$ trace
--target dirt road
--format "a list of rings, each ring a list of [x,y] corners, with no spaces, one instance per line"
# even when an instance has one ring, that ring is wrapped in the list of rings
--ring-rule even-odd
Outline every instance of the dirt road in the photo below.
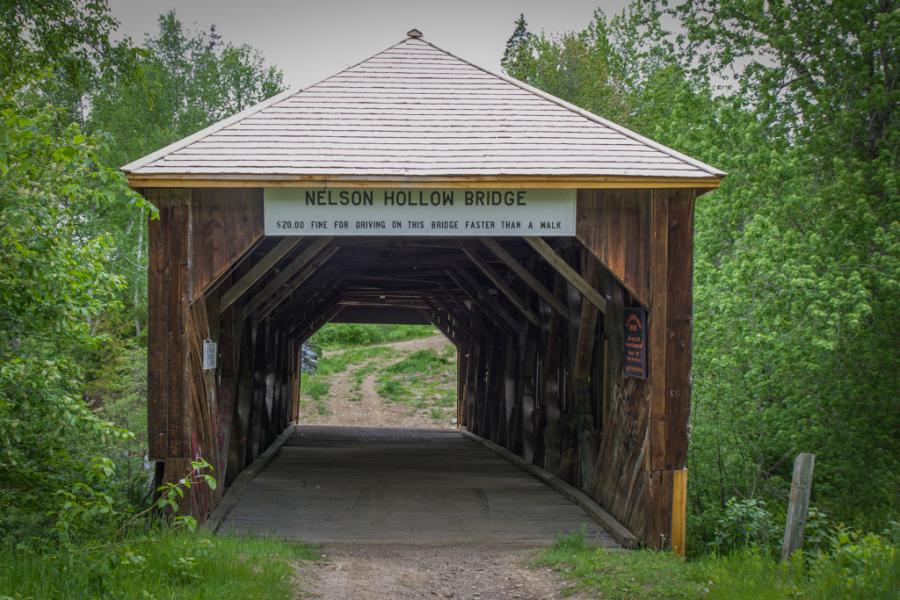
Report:
[[[565,583],[550,569],[532,566],[537,550],[483,546],[344,546],[324,546],[322,562],[315,564],[307,564],[298,574],[298,588],[304,590],[307,598],[318,600],[409,600],[430,599],[479,600],[554,600],[564,598],[583,600],[586,596],[565,591]]]
[[[377,393],[375,382],[377,371],[366,376],[358,390],[354,389],[352,379],[354,371],[380,361],[377,367],[381,369],[397,362],[419,350],[429,350],[440,351],[452,344],[442,334],[428,337],[380,345],[393,351],[391,359],[377,358],[349,365],[347,369],[330,377],[330,389],[327,400],[328,412],[323,414],[308,406],[301,405],[300,423],[312,425],[332,425],[429,428],[434,427],[452,427],[449,419],[445,422],[437,422],[425,411],[413,411],[403,404],[388,401]],[[347,351],[325,351],[324,360]]]

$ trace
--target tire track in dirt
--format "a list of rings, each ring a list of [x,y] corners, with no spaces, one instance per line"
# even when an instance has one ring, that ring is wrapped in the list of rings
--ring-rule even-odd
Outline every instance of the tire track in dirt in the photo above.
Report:
[[[308,398],[301,397],[300,423],[315,425],[371,426],[388,427],[439,428],[451,428],[451,422],[437,423],[424,411],[416,410],[410,413],[410,408],[405,404],[386,400],[378,394],[376,384],[376,373],[369,374],[363,380],[359,390],[355,390],[351,379],[356,371],[381,361],[379,365],[380,370],[399,362],[414,352],[422,350],[432,350],[438,352],[451,344],[443,335],[436,335],[428,337],[370,346],[388,348],[398,353],[390,358],[376,357],[348,365],[346,370],[329,376],[330,389],[327,395],[328,414],[319,414]],[[326,351],[323,360],[344,354],[347,348],[334,351]]]

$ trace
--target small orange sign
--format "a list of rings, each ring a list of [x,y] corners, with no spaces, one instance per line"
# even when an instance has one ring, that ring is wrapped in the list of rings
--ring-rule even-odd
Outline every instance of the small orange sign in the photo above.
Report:
[[[626,376],[645,380],[647,376],[646,357],[646,309],[639,308],[625,308],[624,347],[624,368]]]

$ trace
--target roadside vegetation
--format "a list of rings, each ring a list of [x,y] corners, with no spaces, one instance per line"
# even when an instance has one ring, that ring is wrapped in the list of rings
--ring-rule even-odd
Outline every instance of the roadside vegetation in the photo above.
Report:
[[[429,325],[391,325],[334,323],[327,325],[321,329],[311,338],[310,343],[316,350],[343,349],[355,346],[369,346],[377,344],[396,342],[430,336],[437,334],[437,330]]]
[[[301,563],[319,560],[320,551],[312,546],[273,539],[216,535],[159,529],[127,538],[114,545],[79,547],[62,555],[17,553],[5,556],[0,571],[0,598],[79,600],[94,598],[160,600],[174,598],[241,600],[256,598],[291,600],[297,597],[297,569]]]
[[[530,32],[524,15],[517,21],[501,64],[510,75],[727,172],[721,188],[698,198],[695,206],[693,391],[690,420],[687,565],[651,552],[625,555],[588,550],[569,539],[544,557],[604,597],[667,597],[669,584],[681,590],[670,597],[764,598],[895,598],[898,588],[897,527],[900,511],[900,335],[900,199],[896,176],[900,163],[897,74],[900,16],[894,6],[872,0],[853,2],[760,3],[749,0],[633,1],[617,16],[597,12],[582,30],[555,34]],[[816,454],[811,513],[803,554],[785,568],[774,561],[782,539],[794,456],[802,451]]]
[[[897,552],[899,527],[895,523],[892,530],[877,534],[862,535],[843,530],[833,530],[809,551],[795,554],[790,562],[779,563],[769,548],[747,545],[726,554],[713,553],[687,562],[671,554],[646,550],[628,551],[609,550],[588,546],[582,534],[571,534],[540,554],[536,564],[553,568],[569,582],[568,593],[585,592],[605,600],[686,600],[700,598],[715,600],[779,600],[787,598],[802,600],[858,600],[893,600],[900,588],[900,557]]]

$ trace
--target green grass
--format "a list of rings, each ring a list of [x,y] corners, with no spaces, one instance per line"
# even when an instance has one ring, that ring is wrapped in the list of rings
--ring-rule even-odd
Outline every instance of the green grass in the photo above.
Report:
[[[328,414],[327,396],[330,390],[330,383],[325,375],[304,373],[301,376],[301,393],[300,402],[303,403],[305,398],[309,399],[318,414],[323,415]]]
[[[435,335],[439,333],[437,329],[428,325],[390,325],[366,324],[329,323],[321,328],[311,339],[310,343],[317,348],[330,349],[372,345],[402,341]]]
[[[354,365],[363,364],[361,368],[351,371],[352,391],[357,394],[360,390],[362,381],[366,375],[379,369],[380,365],[375,359],[382,361],[391,359],[399,353],[391,348],[379,346],[349,348],[340,352],[332,352],[320,358],[318,371],[314,374],[304,373],[301,378],[301,406],[307,401],[319,415],[328,415],[330,410],[328,403],[331,383],[329,379],[332,375],[350,370]],[[358,396],[350,400],[359,400]]]
[[[153,541],[131,540],[122,545],[89,550],[77,550],[58,556],[12,553],[0,554],[0,598],[13,598],[17,600],[155,599],[218,600],[261,598],[276,600],[296,598],[299,592],[294,576],[300,562],[318,560],[320,553],[314,546],[255,537],[213,536],[203,533],[160,532],[151,536]]]
[[[447,421],[455,412],[456,403],[455,360],[455,350],[451,347],[449,352],[445,348],[439,352],[429,349],[414,352],[403,359],[381,370],[376,378],[378,394],[387,400],[408,405],[411,410],[424,410],[433,421]]]
[[[900,588],[900,562],[895,547],[876,535],[849,543],[830,554],[819,554],[804,558],[799,554],[788,564],[779,563],[768,554],[750,549],[723,556],[708,555],[688,562],[669,553],[646,550],[630,551],[607,550],[587,546],[583,534],[570,534],[543,552],[535,564],[554,568],[570,581],[569,593],[584,591],[607,600],[677,600],[699,598],[715,600],[776,600],[795,599],[812,600],[895,599]]]
[[[346,371],[349,366],[371,360],[376,358],[385,359],[389,359],[397,355],[397,351],[391,348],[382,346],[371,346],[367,347],[356,347],[347,349],[337,353],[327,354],[321,358],[316,375],[330,375]]]

